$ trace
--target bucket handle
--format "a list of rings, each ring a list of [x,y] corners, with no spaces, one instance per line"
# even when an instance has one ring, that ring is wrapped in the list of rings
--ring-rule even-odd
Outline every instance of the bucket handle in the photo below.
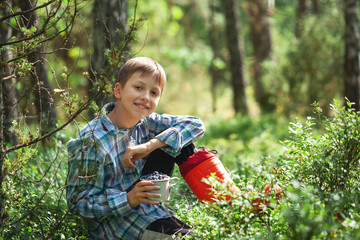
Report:
[[[217,150],[210,150],[205,147],[201,146],[199,148],[203,150],[201,151],[207,150],[205,151],[210,152],[216,155],[218,152]]]
[[[169,185],[170,189],[173,185],[174,186],[178,184],[180,179],[177,177],[174,177],[170,178],[170,184],[171,182],[172,180],[176,180],[178,181],[174,184],[171,184]]]

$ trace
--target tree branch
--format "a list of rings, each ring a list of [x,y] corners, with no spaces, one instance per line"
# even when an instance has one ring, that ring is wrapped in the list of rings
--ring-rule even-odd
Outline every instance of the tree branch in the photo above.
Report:
[[[89,100],[80,107],[68,121],[56,129],[45,134],[39,137],[27,142],[28,143],[21,144],[5,149],[4,153],[5,155],[11,152],[21,148],[27,147],[38,142],[42,141],[51,136],[57,132],[63,129],[68,125],[79,115],[90,106],[90,102],[94,99],[92,98]],[[98,94],[94,95],[97,96],[97,95]]]
[[[46,7],[56,1],[58,0],[52,0],[48,2],[43,4],[43,5],[38,6],[27,10],[21,11],[19,11],[15,13],[5,16],[0,18],[0,22],[5,21],[7,19],[21,15],[22,15],[33,12],[39,9]]]

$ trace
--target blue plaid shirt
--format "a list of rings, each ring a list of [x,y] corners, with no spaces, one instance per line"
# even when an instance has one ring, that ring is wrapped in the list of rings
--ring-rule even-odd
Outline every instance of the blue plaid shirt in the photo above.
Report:
[[[189,143],[198,140],[204,133],[205,129],[203,124],[197,117],[184,116],[161,115],[154,113],[138,122],[132,129],[120,129],[106,116],[114,107],[115,103],[110,103],[104,106],[101,115],[90,122],[81,130],[77,138],[69,141],[67,145],[69,156],[68,171],[66,189],[68,207],[74,213],[80,216],[88,229],[92,239],[137,239],[150,223],[160,218],[166,218],[172,216],[173,212],[160,205],[141,204],[133,208],[128,205],[126,190],[140,178],[146,157],[135,162],[136,169],[125,170],[120,160],[128,146],[146,143],[151,139],[156,138],[167,144],[162,149],[173,157],[177,156],[182,148]]]

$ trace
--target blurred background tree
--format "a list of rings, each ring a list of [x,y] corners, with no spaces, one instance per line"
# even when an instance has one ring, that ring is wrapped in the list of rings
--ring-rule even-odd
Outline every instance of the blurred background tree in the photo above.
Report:
[[[269,60],[271,61],[272,46],[271,29],[271,14],[273,14],[274,6],[269,4],[269,0],[258,0],[254,1],[249,1],[244,6],[248,13],[250,17],[250,21],[251,41],[253,49],[253,63],[250,70],[253,82],[254,94],[255,99],[258,104],[260,109],[265,112],[272,112],[274,109],[274,107],[269,100],[270,97],[268,91],[264,90],[264,85],[262,81],[262,75],[263,69],[262,65],[264,61]]]
[[[24,77],[24,88],[31,89],[34,99],[36,115],[40,123],[40,128],[44,131],[55,128],[57,123],[57,115],[52,92],[53,92],[48,74],[49,74],[47,61],[45,57],[46,52],[44,47],[45,41],[39,43],[36,47],[29,52],[27,56],[28,62],[33,63],[29,76],[31,84],[27,84],[26,81],[27,76]],[[40,20],[37,11],[32,10],[36,5],[36,0],[29,0],[27,1],[19,1],[18,6],[21,10],[25,12],[21,17],[20,22],[23,23],[23,28],[28,29],[33,29],[37,32],[45,31],[44,26],[40,26]],[[20,32],[14,35],[22,34]]]
[[[360,95],[360,48],[359,44],[360,38],[359,24],[357,10],[357,2],[354,0],[345,0],[344,3],[345,35],[345,62],[344,66],[345,80],[345,89],[344,94],[350,101],[355,103],[354,107],[358,112],[360,109],[360,101],[359,103]]]
[[[225,18],[227,46],[229,53],[229,68],[231,75],[231,81],[233,93],[233,106],[235,113],[247,114],[248,110],[247,101],[245,91],[244,59],[244,53],[242,39],[242,30],[240,18],[239,11],[236,0],[230,0],[228,1],[222,1],[222,4]]]
[[[107,51],[111,54],[113,58],[116,58],[115,52],[124,41],[125,34],[128,29],[128,0],[95,0],[92,9],[92,27],[90,40],[92,40],[92,45],[90,59],[89,76],[89,89],[96,89],[94,87],[99,80],[98,74],[102,74],[110,69],[110,64],[104,53]],[[113,99],[108,94],[101,94],[96,100],[97,105],[101,106]],[[114,69],[111,75],[116,78],[117,69]],[[119,61],[123,63],[126,59],[126,55]],[[126,50],[130,50],[130,46],[126,46]],[[120,31],[123,35],[119,34]]]
[[[277,0],[279,1],[236,1],[240,13],[238,21],[242,26],[240,38],[243,42],[243,70],[245,86],[244,94],[251,117],[261,113],[282,113],[289,116],[311,112],[310,104],[318,100],[326,113],[333,98],[344,99],[344,43],[344,5],[342,1],[325,2],[314,0],[292,2]],[[230,117],[236,114],[233,100],[234,94],[231,82],[230,64],[230,54],[227,50],[226,35],[226,19],[221,6],[222,2],[217,0],[205,1],[190,0],[182,1],[172,0],[141,4],[139,14],[148,18],[147,23],[139,34],[140,43],[133,45],[134,49],[142,49],[140,54],[152,56],[162,62],[168,70],[169,87],[159,107],[159,112],[171,112],[175,109],[191,114],[195,113],[200,116],[207,119],[217,115]],[[358,10],[360,6],[352,6],[351,8]],[[156,8],[157,16],[152,13]]]

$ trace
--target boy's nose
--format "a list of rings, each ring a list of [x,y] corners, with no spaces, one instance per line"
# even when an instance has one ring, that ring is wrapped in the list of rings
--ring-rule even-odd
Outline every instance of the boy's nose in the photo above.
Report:
[[[142,99],[148,101],[149,101],[150,97],[150,93],[146,91],[142,96]]]

